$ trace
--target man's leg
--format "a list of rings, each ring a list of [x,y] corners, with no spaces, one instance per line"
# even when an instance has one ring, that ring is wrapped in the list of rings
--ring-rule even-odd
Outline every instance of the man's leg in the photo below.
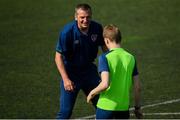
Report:
[[[60,91],[61,95],[60,93],[60,111],[58,113],[56,118],[59,119],[66,119],[70,118],[70,117],[72,113],[73,108],[75,103],[76,98],[79,91],[80,90],[76,87],[73,92],[65,91],[62,79],[61,81],[60,88],[61,88]]]

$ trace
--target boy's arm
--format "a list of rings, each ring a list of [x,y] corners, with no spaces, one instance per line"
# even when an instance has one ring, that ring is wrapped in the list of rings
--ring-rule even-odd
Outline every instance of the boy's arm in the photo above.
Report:
[[[135,111],[134,112],[137,118],[142,118],[143,116],[141,110],[141,88],[139,79],[138,75],[134,76],[133,75],[134,85],[134,92],[135,106]]]
[[[134,83],[134,93],[135,97],[134,95],[135,99],[135,105],[136,107],[140,107],[140,94],[141,90],[140,83],[138,75],[134,76],[133,75]]]
[[[101,78],[102,80],[98,86],[91,91],[87,97],[87,103],[90,103],[90,100],[96,95],[105,90],[109,87],[109,72],[105,71],[104,71],[102,72],[101,73]]]

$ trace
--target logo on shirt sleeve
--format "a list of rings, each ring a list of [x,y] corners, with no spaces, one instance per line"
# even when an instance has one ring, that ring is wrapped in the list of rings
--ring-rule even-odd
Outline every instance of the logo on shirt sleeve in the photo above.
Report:
[[[91,37],[91,39],[94,43],[97,39],[98,34],[97,36],[97,34],[92,34]]]

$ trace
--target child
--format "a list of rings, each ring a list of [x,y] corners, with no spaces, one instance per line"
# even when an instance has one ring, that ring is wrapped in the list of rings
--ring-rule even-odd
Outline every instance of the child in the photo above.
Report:
[[[104,27],[103,35],[104,39],[106,45],[109,50],[107,53],[102,54],[99,58],[99,64],[98,68],[101,75],[101,80],[102,80],[98,86],[91,91],[87,97],[87,102],[89,103],[92,98],[96,95],[100,93],[100,96],[97,105],[96,115],[96,119],[128,119],[130,115],[129,116],[130,91],[132,83],[134,85],[135,101],[135,114],[137,118],[142,118],[142,114],[140,108],[140,84],[138,76],[138,73],[134,56],[129,53],[122,48],[121,47],[121,34],[119,29],[114,25],[111,24]]]

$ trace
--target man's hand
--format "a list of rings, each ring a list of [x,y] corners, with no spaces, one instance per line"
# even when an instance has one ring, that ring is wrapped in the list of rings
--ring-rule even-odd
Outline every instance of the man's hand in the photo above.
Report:
[[[64,87],[66,91],[73,91],[75,86],[74,87],[74,83],[69,79],[65,79],[67,80],[64,80]]]
[[[140,109],[136,109],[135,108],[134,113],[137,119],[142,119],[143,117],[143,115]]]

